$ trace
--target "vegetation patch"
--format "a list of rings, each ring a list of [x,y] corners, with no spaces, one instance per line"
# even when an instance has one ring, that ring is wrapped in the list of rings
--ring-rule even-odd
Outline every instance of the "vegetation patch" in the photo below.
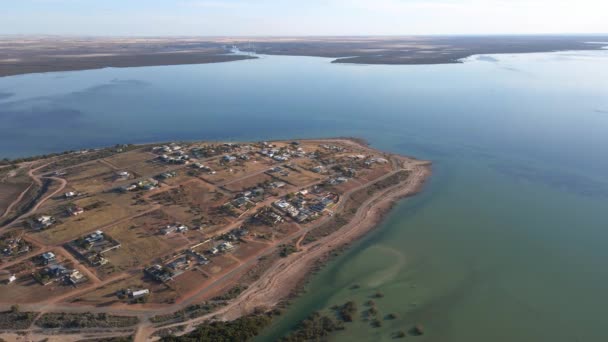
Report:
[[[294,331],[281,339],[281,341],[287,342],[304,341],[314,341],[325,340],[329,335],[335,331],[342,330],[344,329],[344,323],[326,315],[320,314],[319,312],[315,312],[307,318],[299,323]]]
[[[271,316],[267,314],[256,314],[242,317],[233,321],[225,322],[220,321],[208,323],[198,326],[196,330],[184,336],[170,336],[164,337],[160,340],[166,342],[181,341],[187,342],[202,341],[227,342],[238,341],[247,341],[258,335],[259,332],[271,323]]]
[[[44,328],[58,328],[67,329],[90,328],[122,328],[134,326],[139,323],[139,318],[132,316],[122,316],[110,315],[103,313],[96,314],[90,313],[45,313],[36,321],[35,325]]]
[[[14,305],[10,311],[0,312],[0,330],[4,330],[8,329],[15,330],[27,329],[31,325],[38,313],[32,312],[20,312],[18,306]]]
[[[151,322],[156,323],[182,322],[191,319],[205,315],[212,312],[217,308],[225,305],[225,302],[220,301],[218,302],[206,302],[201,304],[197,304],[191,305],[181,310],[169,314],[153,316],[150,320]]]
[[[284,244],[279,246],[280,256],[282,257],[286,257],[292,254],[293,253],[297,252],[297,248],[296,248],[295,244]]]
[[[233,287],[225,293],[219,296],[214,297],[212,300],[217,301],[225,301],[233,299],[239,296],[243,291],[247,289],[247,286],[239,284]]]

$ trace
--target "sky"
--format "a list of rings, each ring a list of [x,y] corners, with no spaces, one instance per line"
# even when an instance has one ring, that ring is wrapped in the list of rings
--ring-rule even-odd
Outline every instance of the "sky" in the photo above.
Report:
[[[236,36],[347,35],[481,34],[589,33],[608,33],[608,0],[322,0],[304,0],[300,1],[282,0],[0,0],[0,34],[32,34],[138,36],[178,35],[201,36]]]

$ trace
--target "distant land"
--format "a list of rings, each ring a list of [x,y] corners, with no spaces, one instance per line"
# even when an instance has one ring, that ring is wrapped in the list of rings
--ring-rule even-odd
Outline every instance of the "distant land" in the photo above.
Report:
[[[485,36],[442,36],[338,37],[125,37],[72,37],[50,36],[0,36],[0,76],[45,72],[96,69],[101,68],[214,63],[256,58],[254,54],[232,54],[233,46],[244,52],[272,55],[313,56],[335,58],[334,63],[375,64],[436,64],[459,63],[461,59],[478,54],[523,53],[533,53],[572,50],[600,50],[608,41],[608,35],[603,35]]]

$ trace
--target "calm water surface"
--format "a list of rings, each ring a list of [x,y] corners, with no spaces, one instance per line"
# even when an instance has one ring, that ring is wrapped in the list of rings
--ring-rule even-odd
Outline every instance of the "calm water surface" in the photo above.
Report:
[[[259,340],[272,340],[290,330],[295,322],[314,312],[353,299],[362,304],[378,290],[386,296],[375,300],[382,315],[397,313],[398,319],[384,321],[380,329],[359,320],[335,336],[336,341],[391,340],[392,333],[421,322],[429,332],[418,341],[607,341],[605,310],[608,305],[608,224],[608,51],[473,57],[460,65],[406,66],[332,65],[328,59],[297,57],[266,57],[256,60],[207,65],[113,69],[29,75],[0,78],[0,158],[30,155],[87,147],[179,139],[251,140],[302,137],[356,136],[366,138],[377,148],[434,160],[434,175],[422,195],[400,202],[382,226],[332,262],[311,280],[306,292]]]

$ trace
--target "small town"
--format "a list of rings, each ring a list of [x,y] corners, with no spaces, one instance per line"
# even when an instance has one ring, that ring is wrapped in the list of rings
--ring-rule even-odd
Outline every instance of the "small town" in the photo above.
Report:
[[[16,214],[13,220],[4,220],[0,237],[0,303],[41,304],[56,308],[79,307],[94,312],[100,308],[106,310],[145,312],[150,321],[166,324],[179,321],[170,312],[188,305],[226,306],[248,288],[265,277],[280,261],[322,246],[321,242],[340,234],[340,229],[376,191],[395,186],[408,177],[407,161],[347,139],[329,139],[239,143],[212,143],[178,142],[141,146],[127,145],[104,149],[77,151],[77,157],[41,161],[34,176],[41,180],[53,180],[34,206]],[[191,313],[192,319],[210,313],[211,308]],[[161,307],[166,314],[153,315]]]

